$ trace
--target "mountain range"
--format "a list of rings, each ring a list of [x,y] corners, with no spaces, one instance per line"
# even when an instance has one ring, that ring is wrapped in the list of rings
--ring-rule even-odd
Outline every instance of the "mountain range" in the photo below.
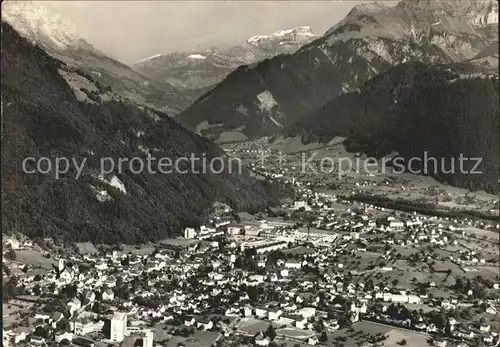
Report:
[[[115,92],[136,103],[149,106],[172,115],[177,114],[186,107],[197,95],[190,96],[190,92],[181,92],[170,84],[153,80],[135,71],[128,66],[102,53],[81,37],[77,30],[71,23],[52,11],[40,1],[3,1],[2,6],[2,20],[6,21],[19,33],[30,41],[37,44],[54,57],[73,67],[80,69],[83,73],[92,75],[94,79],[103,85],[112,87]]]
[[[159,82],[166,82],[182,90],[199,90],[201,96],[201,91],[210,89],[220,82],[230,73],[242,65],[252,64],[279,54],[288,54],[296,51],[305,44],[319,37],[312,32],[311,27],[298,27],[287,30],[280,30],[268,35],[257,35],[249,38],[241,44],[225,49],[214,48],[194,53],[173,53],[164,55],[160,54],[144,59],[132,65],[132,68],[144,75]]]
[[[206,93],[179,115],[177,119],[187,127],[208,137],[223,142],[253,138],[277,133],[290,124],[314,113],[337,96],[355,90],[374,77],[401,63],[416,61],[430,64],[434,63],[449,64],[472,59],[489,47],[493,47],[498,36],[498,4],[492,0],[470,1],[416,1],[405,0],[392,7],[379,3],[367,3],[355,6],[343,20],[332,27],[321,37],[304,46],[293,54],[279,55],[256,64],[241,66],[214,88]]]
[[[90,241],[107,244],[144,242],[179,234],[184,227],[198,225],[206,221],[211,206],[216,202],[222,202],[237,210],[256,210],[278,202],[284,191],[266,181],[256,181],[243,167],[242,174],[229,172],[228,163],[221,174],[187,172],[153,173],[128,165],[109,174],[100,174],[100,158],[142,158],[144,163],[147,157],[168,158],[173,162],[179,158],[206,158],[207,163],[213,158],[228,159],[224,152],[210,141],[188,131],[165,114],[155,109],[137,105],[94,80],[95,75],[82,74],[80,70],[47,54],[40,46],[23,38],[8,24],[2,21],[2,131],[9,136],[2,137],[2,193],[4,201],[1,228],[6,232],[17,230],[30,237],[52,237],[58,242]],[[23,162],[26,157],[49,158],[53,165],[56,158],[64,157],[82,163],[85,157],[87,162],[80,176],[76,178],[76,169],[72,166],[67,173],[56,179],[54,172],[31,174],[23,173]],[[30,163],[27,170],[34,169]]]

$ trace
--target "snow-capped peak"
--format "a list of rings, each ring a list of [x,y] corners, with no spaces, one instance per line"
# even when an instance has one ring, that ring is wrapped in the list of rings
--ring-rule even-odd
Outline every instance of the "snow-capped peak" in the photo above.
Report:
[[[250,37],[247,41],[247,43],[256,44],[264,40],[277,41],[300,41],[309,40],[316,37],[309,26],[302,26],[291,29],[285,30],[279,30],[269,35],[258,35]]]
[[[34,1],[5,1],[2,5],[2,19],[9,23],[20,34],[25,37],[42,43],[56,49],[65,49],[77,46],[85,42],[78,34],[74,26],[56,14],[51,12],[42,2]]]

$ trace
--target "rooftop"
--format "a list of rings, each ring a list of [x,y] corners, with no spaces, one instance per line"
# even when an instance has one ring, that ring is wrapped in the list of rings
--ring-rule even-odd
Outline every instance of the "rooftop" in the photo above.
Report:
[[[115,312],[113,315],[112,320],[122,320],[126,319],[126,317],[127,313],[125,312]]]

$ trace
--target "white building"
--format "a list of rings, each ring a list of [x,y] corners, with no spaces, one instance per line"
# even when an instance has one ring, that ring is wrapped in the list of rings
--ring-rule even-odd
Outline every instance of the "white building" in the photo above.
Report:
[[[292,268],[295,269],[300,269],[302,266],[302,262],[298,261],[288,261],[285,263],[285,267],[288,269]]]
[[[259,318],[267,318],[268,316],[268,310],[266,308],[262,307],[256,307],[255,310],[255,315]]]
[[[219,231],[215,228],[209,228],[205,226],[201,226],[199,231],[197,233],[195,230],[195,237],[196,237],[200,240],[211,239],[211,238],[224,235],[224,231]]]
[[[186,228],[184,231],[184,238],[188,239],[192,239],[196,237],[197,233],[195,229],[193,228]]]
[[[365,313],[367,312],[367,308],[366,304],[362,303],[361,303],[358,305],[357,305],[354,303],[352,303],[351,306],[351,311],[354,312],[361,313]]]
[[[384,293],[383,296],[383,300],[387,302],[403,303],[418,304],[421,302],[420,297],[416,295],[393,294],[390,293]]]
[[[20,243],[16,238],[12,237],[7,239],[3,242],[7,245],[8,244],[10,245],[12,250],[18,250],[20,247]]]
[[[239,235],[241,232],[241,228],[239,227],[234,226],[230,226],[229,228],[228,226],[228,233],[231,235]]]
[[[61,332],[55,335],[55,341],[59,343],[64,340],[72,341],[73,337],[73,333],[67,332]]]
[[[113,342],[122,342],[124,339],[126,329],[127,325],[127,313],[123,312],[115,312],[111,320],[110,339]]]
[[[114,300],[114,292],[108,289],[102,293],[102,300],[105,301],[110,301]]]
[[[146,329],[148,330],[144,330],[143,345],[143,347],[153,347],[153,340],[154,334],[152,330]]]
[[[312,307],[304,307],[296,312],[297,314],[302,316],[303,317],[307,319],[308,318],[313,317],[316,313],[316,309]]]
[[[389,227],[395,229],[403,228],[405,224],[402,221],[398,220],[392,220],[391,222],[390,220]]]
[[[255,248],[257,253],[260,254],[276,250],[287,248],[287,242],[283,241],[282,241],[257,240],[259,241],[246,242],[241,244],[240,247],[241,251],[245,251],[245,249],[250,249]]]
[[[92,322],[94,321],[78,321],[80,320],[72,321],[74,320],[70,321],[70,326],[75,335],[85,335],[98,332],[101,331],[104,327],[104,321]]]
[[[303,208],[307,211],[312,210],[306,201],[295,201],[294,204],[294,209],[299,210],[297,209]]]
[[[268,319],[271,320],[278,320],[279,318],[283,313],[283,311],[281,310],[270,310],[268,313]]]
[[[7,347],[9,347],[9,337],[5,331],[6,330],[2,330],[2,346]]]
[[[79,299],[75,298],[72,299],[72,300],[67,303],[67,309],[70,313],[72,315],[76,312],[81,309],[82,305],[81,301]]]
[[[59,284],[62,285],[63,285],[71,283],[74,277],[74,273],[70,269],[66,268],[63,269],[59,276]]]

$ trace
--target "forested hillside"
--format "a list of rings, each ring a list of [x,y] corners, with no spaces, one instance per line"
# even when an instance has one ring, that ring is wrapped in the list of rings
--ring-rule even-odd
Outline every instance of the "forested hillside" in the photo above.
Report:
[[[121,174],[115,173],[99,178],[97,168],[101,157],[146,157],[146,151],[157,157],[168,157],[174,160],[180,157],[189,157],[192,153],[199,157],[205,154],[207,158],[223,156],[222,150],[209,141],[191,133],[162,113],[138,107],[112,94],[109,89],[91,81],[91,77],[80,75],[21,37],[7,24],[2,21],[2,104],[3,108],[2,121],[3,206],[2,229],[6,233],[15,230],[32,237],[53,237],[61,241],[90,240],[99,243],[137,243],[177,234],[186,226],[195,226],[203,222],[214,201],[226,202],[234,208],[247,210],[258,209],[277,202],[282,193],[266,182],[257,182],[246,174],[210,174],[174,173],[168,174],[132,173],[128,168]],[[55,158],[63,156],[80,162],[85,158],[89,158],[83,173],[77,180],[74,168],[58,179],[49,174],[25,174],[22,170],[23,159],[30,156]],[[77,80],[86,82],[89,86],[84,89],[69,85]]]
[[[446,168],[442,169],[440,164],[435,177],[455,185],[475,189],[485,189],[489,191],[498,191],[499,157],[499,100],[498,96],[499,86],[498,73],[492,73],[489,65],[485,67],[470,63],[464,63],[445,65],[427,65],[420,63],[406,63],[398,66],[368,82],[359,90],[340,96],[325,106],[310,118],[297,123],[284,131],[289,135],[302,134],[303,143],[328,140],[336,135],[347,136],[352,150],[363,151],[371,155],[381,156],[397,150],[404,158],[417,157],[421,159],[426,151],[431,156],[445,159]],[[458,161],[461,154],[466,158],[483,158],[481,165],[477,170],[482,170],[483,174],[468,174],[476,163],[468,161],[461,172]],[[455,160],[454,173],[445,173],[451,169],[451,160]],[[428,171],[435,171],[431,165]]]

